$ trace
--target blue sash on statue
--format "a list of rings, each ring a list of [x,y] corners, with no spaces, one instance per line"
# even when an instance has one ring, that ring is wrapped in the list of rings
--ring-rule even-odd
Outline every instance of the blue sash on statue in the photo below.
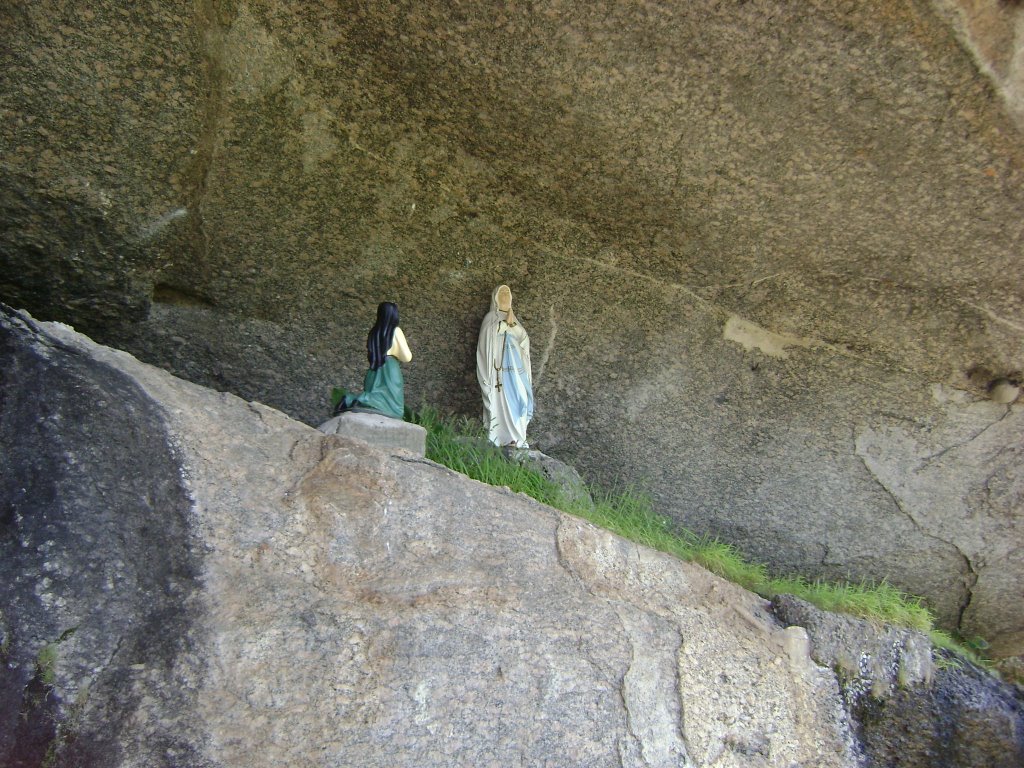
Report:
[[[510,341],[507,332],[504,336],[503,367],[503,388],[510,413],[518,420],[531,419],[534,411],[534,400],[531,385],[527,377],[518,346]]]

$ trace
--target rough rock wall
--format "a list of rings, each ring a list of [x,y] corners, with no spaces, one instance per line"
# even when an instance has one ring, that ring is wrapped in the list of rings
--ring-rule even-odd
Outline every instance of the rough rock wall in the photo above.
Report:
[[[925,2],[555,3],[549,5],[292,3],[275,0],[72,4],[16,0],[3,8],[2,127],[2,298],[44,316],[67,320],[190,378],[269,403],[313,424],[323,417],[331,384],[358,385],[362,372],[361,346],[377,300],[397,299],[416,358],[407,375],[409,398],[475,414],[478,403],[471,361],[477,327],[494,284],[509,282],[534,345],[538,408],[533,440],[600,480],[647,482],[664,510],[695,529],[723,535],[750,555],[813,576],[885,579],[927,598],[947,626],[987,635],[1000,655],[1024,651],[1024,620],[1015,586],[1021,578],[1021,406],[999,406],[984,398],[989,381],[1024,370],[1020,251],[1024,230],[1024,160],[1020,131],[941,13]]]
[[[191,2],[152,2],[125,3],[11,2],[0,10],[3,67],[0,76],[3,160],[0,164],[0,212],[6,224],[0,236],[5,268],[0,278],[4,298],[20,306],[61,308],[55,314],[84,328],[100,332],[146,316],[152,288],[151,274],[173,253],[193,248],[175,237],[191,200],[202,189],[194,171],[206,100],[203,31]]]
[[[980,70],[990,78],[1019,127],[1024,131],[1024,8],[1018,0],[934,0],[934,5],[949,21],[964,46],[973,56]]]
[[[932,650],[923,635],[822,611],[790,595],[780,595],[772,600],[773,611],[784,623],[802,628],[808,634],[811,657],[819,664],[835,670],[840,681],[842,697],[869,766],[977,766],[1013,768],[1024,763],[1024,688],[1001,684],[990,675],[944,651]],[[937,655],[939,663],[932,666],[932,655]]]

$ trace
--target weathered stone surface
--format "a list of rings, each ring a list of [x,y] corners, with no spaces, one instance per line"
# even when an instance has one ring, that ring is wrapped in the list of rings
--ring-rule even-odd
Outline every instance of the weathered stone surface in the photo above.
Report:
[[[48,304],[63,307],[60,318],[98,332],[145,317],[153,289],[152,275],[176,259],[176,254],[189,251],[192,208],[199,205],[202,174],[196,149],[210,118],[204,105],[207,81],[202,27],[197,24],[196,4],[180,0],[135,2],[43,3],[13,1],[0,8],[0,33],[4,40],[0,78],[2,130],[0,170],[0,250],[3,254],[2,299],[13,305],[40,308]]]
[[[528,451],[512,451],[512,457],[521,463],[540,472],[546,478],[559,486],[565,497],[572,500],[587,501],[592,501],[589,490],[584,481],[575,468],[553,457],[547,455],[540,451],[532,449]]]
[[[126,375],[73,347],[35,332],[29,324],[4,312],[0,317],[0,653],[0,765],[26,768],[44,765],[206,765],[200,754],[202,735],[197,695],[208,658],[193,655],[201,641],[195,621],[201,612],[196,597],[200,558],[193,537],[194,524],[179,457],[168,440],[161,409]]]
[[[837,672],[849,717],[856,727],[868,765],[908,768],[933,768],[937,766],[985,766],[989,768],[1013,768],[1024,764],[1024,688],[999,683],[993,676],[945,652],[939,652],[939,665],[933,665],[929,639],[918,633],[877,626],[853,618],[824,612],[788,594],[773,599],[772,610],[783,623],[805,627],[809,636],[811,659]]]
[[[4,669],[26,672],[3,691],[5,711],[16,708],[32,672],[31,654],[70,624],[77,632],[59,642],[59,658],[44,695],[58,732],[75,736],[52,746],[51,765],[535,765],[638,766],[677,765],[854,766],[856,762],[833,675],[808,663],[795,672],[786,660],[781,631],[762,600],[697,568],[633,545],[517,494],[476,483],[422,459],[380,452],[363,443],[325,435],[268,408],[196,387],[57,326],[4,317],[4,370],[47,370],[48,400],[35,397],[38,377],[4,379],[4,427],[34,423],[42,408],[63,425],[44,434],[21,433],[20,452],[32,462],[5,470],[5,509],[14,499],[16,515],[5,521],[5,587],[35,598],[3,602],[5,635],[14,637]],[[140,622],[130,643],[100,633],[121,610],[95,598],[111,592],[135,599],[170,623]],[[25,498],[20,488],[43,463],[53,472],[87,473],[58,484],[69,493],[50,501]],[[121,508],[76,503],[74,493],[95,483],[127,498]],[[55,578],[53,570],[82,559],[112,571],[106,579]],[[92,407],[96,425],[118,428],[117,436],[70,427],[67,418]],[[154,443],[166,455],[168,434],[175,448],[166,461],[144,466],[137,446]],[[151,549],[124,558],[138,567],[117,570],[124,547],[115,534]],[[84,541],[54,533],[56,520],[64,520],[95,537]],[[171,507],[147,493],[153,483],[171,489]],[[37,545],[24,532],[47,526],[50,539]],[[30,634],[22,630],[43,616],[54,623]],[[92,684],[84,697],[82,674],[120,685]],[[110,747],[101,754],[78,751],[89,742]],[[93,609],[71,618],[78,597]],[[137,539],[139,514],[152,527]],[[109,451],[106,463],[84,461]],[[105,643],[100,654],[84,638]]]
[[[987,383],[1024,371],[1024,288],[1018,278],[1024,207],[1024,144],[1007,108],[1019,58],[1019,7],[993,3],[789,0],[641,4],[570,2],[541,7],[432,1],[367,7],[279,0],[93,2],[86,10],[50,0],[13,0],[0,8],[0,149],[0,298],[45,317],[65,320],[199,382],[272,405],[312,425],[327,417],[330,385],[361,380],[366,325],[380,299],[397,299],[416,358],[406,374],[409,400],[477,414],[472,349],[491,288],[508,281],[533,339],[538,412],[530,436],[540,449],[578,466],[590,480],[647,482],[664,512],[699,531],[720,535],[778,569],[825,577],[881,578],[927,598],[946,626],[986,635],[1001,654],[1024,652],[1019,540],[1021,408],[987,401]],[[943,460],[917,472],[925,447]],[[875,455],[911,474],[897,480]],[[939,491],[949,498],[937,512],[929,506]],[[968,9],[966,27],[946,11]],[[975,58],[999,77],[979,74]]]
[[[965,48],[971,53],[981,71],[987,74],[1020,127],[1024,130],[1024,8],[1014,0],[933,0],[933,4],[947,17]]]
[[[320,425],[317,429],[326,434],[334,434],[367,442],[383,450],[403,450],[422,457],[426,455],[426,430],[421,426],[378,414],[368,413],[347,412],[332,418]]]
[[[268,407],[195,386],[55,325],[5,313],[0,318],[4,377],[0,391],[3,470],[3,595],[0,640],[4,655],[0,739],[5,764],[79,766],[479,765],[762,766],[1012,765],[1021,748],[1020,693],[969,673],[937,672],[929,689],[930,656],[918,637],[825,613],[787,597],[770,604],[700,569],[628,542],[506,490],[484,486],[424,460],[313,430]],[[52,665],[40,650],[55,646]]]
[[[783,594],[772,599],[771,608],[776,617],[788,627],[801,627],[806,630],[809,642],[809,654],[816,662],[839,672],[847,689],[847,696],[869,694],[879,699],[889,698],[899,687],[927,685],[932,681],[935,671],[932,658],[932,645],[923,633],[888,626],[878,627],[854,617],[825,612],[798,598]]]
[[[945,408],[947,418],[926,426],[881,419],[877,425],[863,429],[856,437],[856,449],[865,466],[922,535],[952,544],[965,563],[966,576],[956,625],[992,637],[992,651],[996,656],[1013,655],[1024,646],[1024,627],[1015,611],[1007,611],[1005,598],[1020,587],[1020,574],[1024,573],[1024,475],[1016,469],[1024,460],[1024,407],[1009,408],[964,397],[962,393],[936,389],[935,400]]]

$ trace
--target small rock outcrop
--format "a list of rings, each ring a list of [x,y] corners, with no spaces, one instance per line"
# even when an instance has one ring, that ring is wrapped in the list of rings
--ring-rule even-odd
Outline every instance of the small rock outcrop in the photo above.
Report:
[[[765,601],[695,566],[642,547],[509,491],[480,484],[403,450],[385,452],[361,441],[322,433],[265,406],[190,384],[59,326],[5,311],[0,316],[0,478],[0,546],[3,674],[0,690],[0,764],[16,766],[426,766],[459,765],[859,767],[866,764],[836,673],[808,657],[807,631],[784,628]],[[959,727],[940,718],[936,729]]]
[[[807,633],[811,660],[836,672],[850,722],[854,725],[867,765],[907,768],[933,768],[937,766],[973,766],[989,768],[1017,768],[1024,764],[1024,689],[1003,684],[988,673],[945,651],[937,651],[937,663],[933,663],[931,643],[923,634],[908,630],[877,626],[865,621],[824,611],[790,595],[781,595],[772,600],[772,612],[785,624],[802,627]]]

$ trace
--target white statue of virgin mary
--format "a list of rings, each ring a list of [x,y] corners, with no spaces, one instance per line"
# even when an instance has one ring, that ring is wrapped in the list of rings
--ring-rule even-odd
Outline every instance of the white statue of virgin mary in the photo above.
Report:
[[[477,375],[483,398],[483,418],[488,427],[488,439],[497,446],[506,447],[529,448],[525,434],[534,411],[530,354],[528,334],[513,313],[511,291],[507,285],[499,285],[492,294],[490,310],[484,318],[480,330],[477,353]]]

